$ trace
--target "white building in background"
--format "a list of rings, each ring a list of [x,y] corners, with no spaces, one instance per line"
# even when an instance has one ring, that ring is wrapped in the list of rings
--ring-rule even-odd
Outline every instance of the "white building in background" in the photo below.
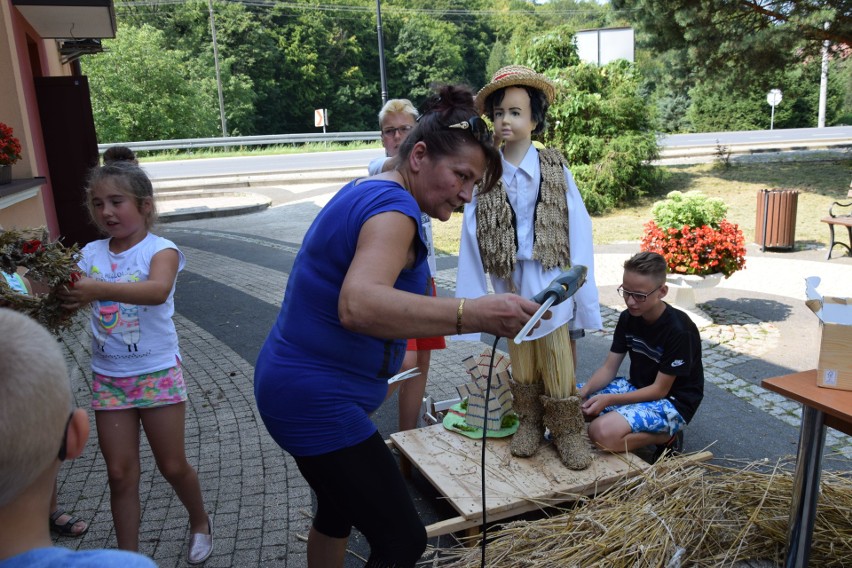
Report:
[[[634,62],[634,50],[635,42],[633,29],[629,27],[620,27],[618,28],[603,28],[578,31],[575,35],[576,42],[580,59],[584,62],[603,65],[618,59],[623,59]]]

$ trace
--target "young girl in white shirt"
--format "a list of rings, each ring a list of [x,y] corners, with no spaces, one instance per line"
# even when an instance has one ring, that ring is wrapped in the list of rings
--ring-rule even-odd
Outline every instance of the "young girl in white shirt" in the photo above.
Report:
[[[188,511],[191,537],[186,559],[192,564],[204,562],[212,551],[212,524],[205,509],[197,473],[186,459],[184,441],[186,388],[183,377],[177,335],[173,320],[174,306],[173,298],[177,273],[184,267],[185,257],[172,242],[149,232],[156,218],[152,184],[145,173],[135,164],[117,162],[93,169],[88,179],[87,202],[93,220],[108,237],[85,245],[79,267],[85,276],[64,293],[67,308],[91,304],[92,358],[92,406],[95,412],[99,444],[106,463],[111,494],[111,507],[119,548],[136,551],[138,546],[141,510],[139,492],[140,468],[139,435],[140,424],[145,430],[159,470],[171,485]]]

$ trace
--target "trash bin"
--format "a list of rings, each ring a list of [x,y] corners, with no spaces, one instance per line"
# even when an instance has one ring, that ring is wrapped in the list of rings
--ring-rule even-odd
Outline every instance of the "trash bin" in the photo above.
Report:
[[[767,248],[792,250],[795,245],[795,230],[797,210],[798,190],[768,190],[764,189],[757,192],[757,210],[755,228],[755,242],[761,246],[761,251]]]

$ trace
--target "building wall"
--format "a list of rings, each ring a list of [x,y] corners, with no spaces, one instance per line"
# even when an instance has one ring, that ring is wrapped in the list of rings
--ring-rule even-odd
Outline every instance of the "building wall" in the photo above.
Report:
[[[48,166],[45,154],[33,80],[34,76],[70,75],[70,67],[61,63],[55,40],[42,40],[9,0],[0,0],[0,79],[0,121],[12,127],[22,146],[22,159],[13,166],[12,174],[14,179],[48,177]],[[54,239],[59,237],[59,232],[50,179],[46,181],[34,195],[25,199],[0,199],[0,226],[20,228],[46,226]]]

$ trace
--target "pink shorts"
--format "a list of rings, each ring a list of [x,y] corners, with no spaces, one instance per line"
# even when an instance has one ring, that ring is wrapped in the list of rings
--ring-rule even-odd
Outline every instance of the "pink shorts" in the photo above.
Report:
[[[407,343],[407,351],[426,351],[437,350],[446,348],[446,342],[444,336],[438,336],[436,337],[429,337],[425,338],[409,339]],[[436,285],[433,277],[431,280],[433,297],[437,295]]]
[[[91,407],[95,410],[115,410],[135,408],[151,408],[179,403],[187,400],[187,391],[179,361],[176,366],[163,370],[131,377],[110,377],[93,372],[92,393]]]

